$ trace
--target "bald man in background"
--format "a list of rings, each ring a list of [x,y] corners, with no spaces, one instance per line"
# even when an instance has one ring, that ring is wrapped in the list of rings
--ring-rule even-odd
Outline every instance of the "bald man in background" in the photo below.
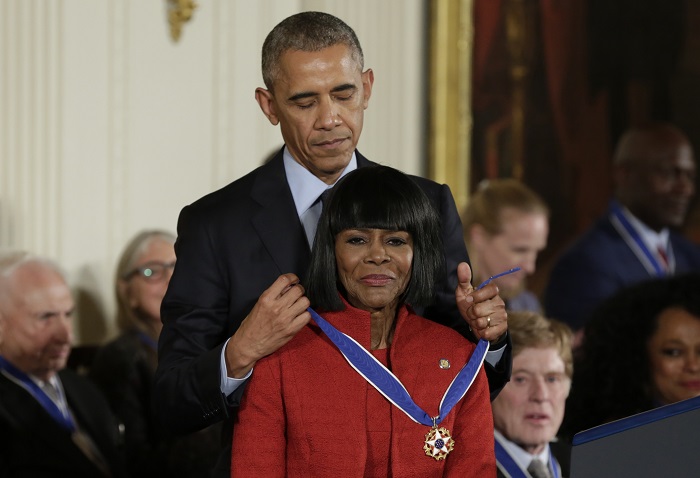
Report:
[[[545,310],[548,316],[565,322],[576,331],[581,329],[594,308],[603,300],[623,288],[645,280],[700,270],[700,247],[684,238],[676,231],[684,222],[690,202],[695,192],[696,162],[692,148],[685,134],[673,125],[666,123],[653,123],[628,130],[618,143],[613,160],[613,176],[615,183],[615,193],[607,212],[559,258],[551,272],[545,295]]]
[[[17,477],[125,477],[122,458],[118,449],[119,429],[106,401],[91,383],[65,368],[70,351],[73,334],[72,316],[75,306],[70,289],[58,267],[49,261],[20,253],[0,257],[0,476]]]

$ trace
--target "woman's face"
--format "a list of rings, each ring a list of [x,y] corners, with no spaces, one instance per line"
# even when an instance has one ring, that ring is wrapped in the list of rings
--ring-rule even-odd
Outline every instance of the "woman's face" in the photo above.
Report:
[[[651,380],[655,398],[663,404],[673,403],[700,395],[700,318],[693,315],[681,308],[674,307],[663,310],[658,317],[658,328],[648,341],[647,348],[650,360]]]
[[[166,292],[176,259],[173,245],[167,241],[159,238],[151,239],[146,248],[136,261],[134,268],[139,270],[128,281],[126,291],[127,300],[130,308],[135,311],[137,316],[150,320],[160,322],[160,308],[162,300]]]
[[[337,234],[335,242],[336,259],[339,279],[346,290],[350,304],[357,308],[371,312],[384,309],[395,310],[400,296],[406,290],[411,276],[413,253],[413,243],[411,235],[404,231],[392,231],[380,229],[347,229]]]

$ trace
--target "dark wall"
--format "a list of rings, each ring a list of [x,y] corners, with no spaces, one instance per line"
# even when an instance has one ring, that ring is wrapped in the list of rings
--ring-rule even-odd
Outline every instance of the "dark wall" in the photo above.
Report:
[[[530,287],[539,294],[546,284],[549,268],[559,252],[582,232],[605,210],[612,191],[610,168],[615,141],[628,126],[651,120],[672,121],[687,133],[696,150],[700,148],[700,2],[679,0],[474,0],[474,56],[472,87],[473,130],[471,159],[472,187],[488,177],[517,177],[542,195],[552,209],[551,229],[548,248],[540,255],[537,273],[531,278]],[[686,234],[700,243],[700,210],[695,201],[685,229]]]

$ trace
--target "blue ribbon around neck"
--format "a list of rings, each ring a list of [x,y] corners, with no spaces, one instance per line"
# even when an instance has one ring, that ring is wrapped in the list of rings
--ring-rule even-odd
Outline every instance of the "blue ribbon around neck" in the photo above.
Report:
[[[613,200],[610,206],[610,212],[613,224],[624,239],[633,251],[647,268],[647,264],[645,264],[643,258],[648,261],[648,265],[652,268],[657,277],[663,277],[667,275],[665,268],[659,263],[656,257],[648,248],[636,229],[632,225],[623,212],[622,208],[618,202]],[[620,227],[616,227],[618,223]]]
[[[472,355],[467,363],[453,380],[441,400],[438,416],[432,417],[419,407],[413,400],[403,385],[394,374],[351,337],[339,331],[319,315],[313,309],[307,308],[315,322],[338,348],[350,365],[376,389],[415,422],[431,427],[436,426],[447,416],[454,406],[467,392],[482,365],[489,347],[489,342],[481,339]]]
[[[511,478],[529,478],[530,475],[522,470],[511,456],[499,441],[495,439],[495,453],[498,465],[505,469],[505,470]],[[554,465],[554,459],[551,452],[551,447],[549,453],[548,467],[553,478],[560,478],[559,472],[558,468]]]
[[[156,351],[157,351],[158,344],[157,341],[145,333],[141,331],[140,330],[137,334],[138,339],[144,344],[148,346],[150,348]]]
[[[76,425],[68,411],[62,411],[59,407],[27,374],[18,369],[4,358],[0,355],[0,370],[6,373],[12,379],[30,393],[58,424],[72,433],[76,430]]]

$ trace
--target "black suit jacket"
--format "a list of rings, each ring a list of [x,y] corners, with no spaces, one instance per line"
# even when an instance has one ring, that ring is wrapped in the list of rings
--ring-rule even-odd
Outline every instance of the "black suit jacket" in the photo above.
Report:
[[[593,312],[603,301],[626,287],[655,278],[646,269],[612,223],[608,214],[602,217],[562,254],[553,267],[550,274],[544,304],[547,315],[567,323],[575,330],[583,328]],[[669,243],[675,259],[675,275],[700,271],[700,247],[682,236],[677,231],[670,230]]]
[[[178,238],[176,244],[177,263],[164,300],[161,313],[164,325],[159,341],[159,363],[155,381],[155,398],[162,421],[178,432],[189,432],[226,419],[229,407],[236,405],[243,391],[242,386],[227,403],[220,390],[220,355],[225,341],[234,333],[261,295],[281,274],[292,272],[303,279],[310,259],[310,250],[287,182],[281,150],[271,161],[225,187],[204,197],[183,209],[178,222]],[[435,305],[419,313],[430,319],[452,327],[468,336],[468,330],[455,305],[456,272],[457,264],[468,259],[458,212],[448,187],[423,178],[414,177],[441,215],[447,274],[437,285],[437,299]],[[501,362],[507,364],[499,373],[488,367],[490,387],[497,392],[507,381],[510,374],[510,351]],[[356,152],[358,167],[366,167],[374,164]]]
[[[155,409],[160,405],[152,399],[152,384],[156,366],[156,351],[140,339],[137,331],[130,329],[98,350],[92,363],[88,376],[104,395],[116,417],[125,427],[123,448],[129,475],[133,478],[197,478],[206,477],[219,456],[219,445],[221,423],[185,436],[172,436],[164,431],[155,418]]]
[[[56,423],[31,394],[4,375],[0,373],[0,476],[9,478],[24,477],[38,478],[45,477],[104,477],[101,472],[74,443],[69,432]],[[69,406],[80,428],[90,436],[105,458],[115,478],[125,476],[123,462],[118,446],[119,438],[117,423],[113,416],[105,399],[91,383],[68,369],[58,372]]]

